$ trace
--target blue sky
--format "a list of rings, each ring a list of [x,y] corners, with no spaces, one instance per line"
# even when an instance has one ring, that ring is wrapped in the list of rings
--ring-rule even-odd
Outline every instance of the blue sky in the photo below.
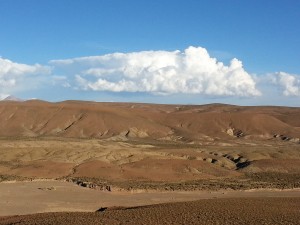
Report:
[[[0,0],[0,98],[12,94],[24,98],[40,98],[50,101],[59,101],[69,99],[76,99],[102,101],[118,101],[197,104],[217,102],[246,105],[285,105],[300,106],[300,1],[296,0],[250,0],[205,1],[199,0],[154,0],[150,1],[142,0],[84,0],[55,0]]]

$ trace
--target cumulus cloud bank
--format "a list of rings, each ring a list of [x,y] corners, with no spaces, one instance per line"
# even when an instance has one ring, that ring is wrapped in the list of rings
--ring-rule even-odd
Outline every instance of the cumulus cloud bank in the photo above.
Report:
[[[218,61],[210,56],[205,48],[199,47],[190,47],[183,51],[147,51],[128,53],[116,53],[99,56],[95,56],[61,60],[54,60],[49,63],[53,66],[76,71],[76,81],[78,88],[85,90],[123,92],[145,92],[157,94],[173,94],[177,93],[192,94],[202,94],[220,96],[258,96],[262,93],[256,89],[256,84],[252,76],[244,70],[242,62],[235,58],[233,58],[228,66]]]
[[[229,96],[238,97],[242,96],[251,97],[260,96],[261,92],[257,88],[258,85],[266,95],[276,94],[276,89],[273,85],[280,87],[281,93],[285,96],[300,96],[300,75],[290,74],[283,72],[268,74],[264,74],[258,77],[249,73],[244,69],[241,61],[235,58],[227,65],[210,56],[206,49],[201,47],[190,47],[182,51],[146,51],[127,53],[115,53],[97,56],[82,57],[63,60],[52,60],[46,65],[42,65],[38,64],[30,65],[13,62],[7,59],[0,58],[0,100],[10,94],[14,94],[34,89],[42,91],[46,89],[51,90],[54,86],[57,93],[64,89],[97,91],[120,92],[130,92],[134,93],[139,92],[164,95],[179,94],[196,94],[212,96]]]
[[[288,96],[300,96],[300,76],[283,72],[279,72],[272,75],[273,84],[274,83],[281,86],[280,87],[283,89],[283,95]]]
[[[42,66],[38,64],[33,65],[21,64],[13,62],[7,59],[0,58],[0,88],[4,89],[11,88],[17,86],[20,81],[29,76],[35,75],[41,73],[49,72],[47,67]]]

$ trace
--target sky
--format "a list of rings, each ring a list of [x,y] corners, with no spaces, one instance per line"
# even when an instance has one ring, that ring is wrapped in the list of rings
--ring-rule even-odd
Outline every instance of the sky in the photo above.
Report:
[[[175,104],[197,104],[220,103],[243,105],[269,105],[300,106],[300,0],[133,0],[0,0],[0,99],[13,95],[23,99],[41,99],[54,102],[72,99],[107,102],[141,102]]]

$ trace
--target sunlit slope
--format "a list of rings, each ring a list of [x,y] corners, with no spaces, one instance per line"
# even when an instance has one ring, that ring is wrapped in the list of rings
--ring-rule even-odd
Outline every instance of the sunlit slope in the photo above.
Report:
[[[72,101],[53,103],[38,101],[14,102],[4,101],[0,103],[0,136],[5,137],[15,137],[22,136],[26,137],[43,136],[52,136],[82,138],[142,138],[156,140],[185,141],[187,142],[209,140],[230,139],[238,137],[245,138],[262,138],[264,139],[273,138],[276,134],[278,139],[292,139],[297,142],[300,135],[300,108],[276,107],[245,107],[216,104],[197,106],[162,105],[124,103],[103,103]]]

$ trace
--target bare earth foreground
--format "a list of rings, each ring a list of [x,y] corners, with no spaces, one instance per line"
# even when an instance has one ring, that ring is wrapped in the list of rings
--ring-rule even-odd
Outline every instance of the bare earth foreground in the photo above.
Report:
[[[103,103],[70,101],[55,103],[39,101],[13,102],[3,100],[0,104],[0,216],[11,216],[0,218],[1,224],[142,224],[299,224],[300,206],[299,196],[300,178],[300,108],[276,107],[245,107],[217,104],[198,106],[135,104],[127,103]],[[50,212],[68,212],[78,213],[51,213]],[[101,213],[94,211],[102,207]],[[50,213],[31,215],[24,214]]]
[[[137,207],[109,209],[103,212],[89,213],[50,213],[21,216],[6,217],[0,218],[0,224],[75,224],[73,225],[82,224],[149,224],[214,224],[230,225],[249,224],[267,224],[271,225],[282,224],[299,224],[300,218],[300,198],[248,198],[238,199],[223,199],[205,200],[190,202],[174,203]]]
[[[209,199],[213,200],[219,198],[267,198],[266,199],[276,197],[281,198],[286,197],[290,197],[300,198],[300,189],[286,190],[267,190],[263,189],[259,190],[235,191],[233,190],[211,191],[183,191],[163,192],[159,191],[145,192],[127,192],[123,191],[107,192],[85,188],[79,186],[68,182],[56,181],[33,181],[31,182],[16,182],[0,183],[0,216],[28,214],[48,212],[69,212],[74,211],[78,212],[83,211],[90,212],[94,212],[100,208],[119,206],[128,207],[157,204],[168,202],[177,202],[190,201],[204,199]]]

